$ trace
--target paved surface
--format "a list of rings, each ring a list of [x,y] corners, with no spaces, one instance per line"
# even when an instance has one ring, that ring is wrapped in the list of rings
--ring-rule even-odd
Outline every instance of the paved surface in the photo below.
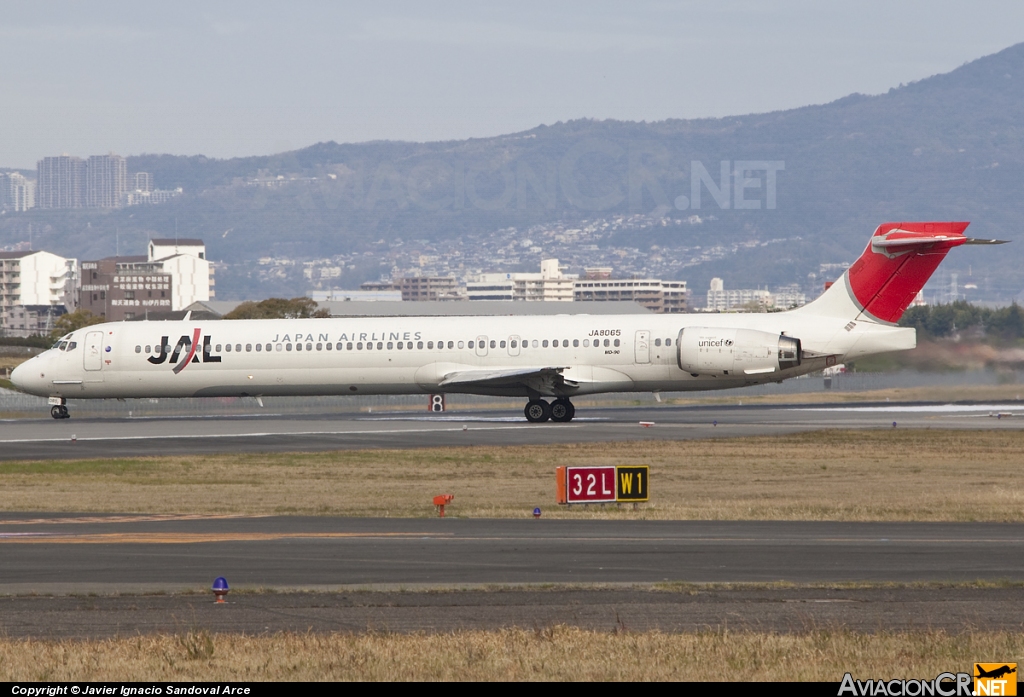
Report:
[[[437,592],[348,592],[229,594],[227,604],[215,605],[209,595],[59,596],[0,596],[0,635],[6,637],[95,638],[153,633],[182,633],[198,630],[255,634],[283,631],[302,632],[437,632],[514,627],[537,630],[561,624],[602,631],[661,631],[666,632],[740,630],[790,632],[838,628],[865,632],[940,629],[951,632],[982,630],[1021,631],[1020,588],[927,587],[923,588],[806,588],[750,589],[692,588],[681,591],[650,589],[545,590],[515,589],[488,592],[472,590]]]
[[[1024,578],[1024,524],[982,524],[380,519],[23,515],[4,514],[0,528],[0,635],[11,637],[98,637],[201,629],[255,633],[279,631],[443,631],[517,626],[536,629],[561,623],[595,629],[683,631],[733,629],[786,632],[834,626],[865,631],[941,628],[949,631],[1023,628],[1019,608]],[[208,588],[217,575],[226,575],[233,588],[226,605],[214,605]],[[787,581],[797,586],[713,587],[702,583]],[[997,582],[977,587],[950,586],[948,582]],[[869,583],[871,587],[842,587],[843,582]]]
[[[885,582],[1024,581],[1024,524],[877,523],[795,522],[405,519],[302,517],[35,517],[6,514],[0,524],[0,593],[145,592],[207,588],[215,577],[223,575],[236,587],[292,589],[412,588],[475,584],[619,584],[679,582],[791,582],[799,584],[860,581]]]
[[[569,424],[527,424],[519,411],[471,411],[428,416],[421,412],[378,415],[347,413],[320,416],[273,415],[243,417],[75,419],[57,422],[47,417],[0,422],[0,459],[53,459],[227,452],[308,451],[373,448],[409,448],[463,445],[507,445],[636,440],[665,440],[781,434],[825,428],[891,428],[894,421],[903,428],[1024,429],[1024,404],[905,405],[863,405],[763,406],[592,408],[578,410],[576,420]],[[654,422],[654,426],[642,427],[639,422]]]

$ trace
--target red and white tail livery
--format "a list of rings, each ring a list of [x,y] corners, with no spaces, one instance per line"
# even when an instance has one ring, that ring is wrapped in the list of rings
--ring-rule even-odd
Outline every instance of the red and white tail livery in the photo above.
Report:
[[[994,244],[1000,241],[965,238],[966,222],[899,222],[877,227],[861,257],[824,294],[803,308],[772,314],[699,314],[595,316],[588,315],[349,318],[286,320],[123,322],[86,327],[61,338],[53,348],[17,367],[11,379],[21,390],[50,398],[52,417],[68,418],[68,399],[314,395],[423,394],[467,393],[527,398],[525,414],[528,421],[571,421],[575,412],[572,396],[607,392],[710,390],[779,381],[869,354],[914,348],[916,331],[895,325],[950,249],[965,244]]]

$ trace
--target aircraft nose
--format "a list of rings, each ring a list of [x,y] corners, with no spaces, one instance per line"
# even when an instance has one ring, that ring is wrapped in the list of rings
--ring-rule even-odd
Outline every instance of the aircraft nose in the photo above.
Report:
[[[11,375],[11,382],[18,389],[31,394],[36,394],[42,385],[43,378],[37,376],[36,368],[39,360],[31,359],[16,367]]]

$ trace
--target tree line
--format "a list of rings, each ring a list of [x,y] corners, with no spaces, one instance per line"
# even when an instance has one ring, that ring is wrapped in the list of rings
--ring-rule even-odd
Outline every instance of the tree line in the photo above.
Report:
[[[1024,310],[1016,302],[1006,307],[995,309],[973,305],[966,301],[962,300],[947,304],[915,306],[908,309],[899,322],[900,326],[916,328],[921,338],[944,338],[958,335],[972,335],[1002,341],[1014,341],[1024,338]]]

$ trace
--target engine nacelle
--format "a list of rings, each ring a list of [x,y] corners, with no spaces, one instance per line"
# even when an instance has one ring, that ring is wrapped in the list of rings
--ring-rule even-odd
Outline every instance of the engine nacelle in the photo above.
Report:
[[[799,339],[757,330],[730,328],[688,327],[680,331],[677,341],[677,361],[680,369],[695,375],[722,376],[746,376],[768,374],[799,366],[801,361],[801,344]]]

